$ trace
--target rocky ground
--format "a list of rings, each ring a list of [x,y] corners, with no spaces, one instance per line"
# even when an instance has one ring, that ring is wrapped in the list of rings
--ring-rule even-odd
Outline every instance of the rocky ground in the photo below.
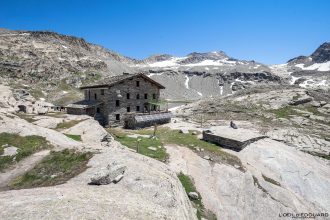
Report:
[[[15,106],[7,106],[0,114],[0,132],[13,133],[21,136],[36,135],[44,137],[53,146],[52,150],[58,151],[69,148],[76,150],[93,152],[94,156],[90,160],[85,171],[61,185],[17,190],[9,190],[4,186],[18,175],[22,174],[30,169],[48,154],[40,152],[27,157],[0,173],[1,186],[0,199],[0,219],[126,219],[196,219],[196,215],[183,188],[174,172],[163,163],[132,152],[115,141],[111,137],[97,122],[86,116],[81,117],[62,114],[43,116],[33,115],[33,124],[10,111]],[[126,168],[123,178],[117,183],[111,183],[107,185],[89,185],[91,178],[107,170],[108,166],[112,167],[121,166]],[[64,121],[76,121],[68,128],[55,128]],[[81,141],[75,141],[64,134],[81,135]],[[1,100],[2,107],[8,104],[7,100]],[[6,95],[11,95],[9,90]]]

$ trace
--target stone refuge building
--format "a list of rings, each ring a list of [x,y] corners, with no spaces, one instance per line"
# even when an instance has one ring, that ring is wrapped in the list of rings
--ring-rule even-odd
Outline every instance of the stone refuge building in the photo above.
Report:
[[[84,100],[66,106],[68,114],[86,114],[92,116],[104,126],[115,126],[129,124],[129,128],[143,127],[143,124],[140,119],[144,117],[149,120],[144,126],[148,126],[153,123],[157,124],[169,122],[171,115],[160,110],[159,100],[160,94],[160,89],[164,89],[165,87],[142,73],[134,74],[123,73],[125,74],[110,77],[103,80],[95,85],[84,86],[79,89],[84,90]],[[156,120],[151,123],[150,118],[145,116],[156,115],[161,116],[161,114],[167,114],[160,117],[152,117]],[[135,120],[137,116],[139,120]]]

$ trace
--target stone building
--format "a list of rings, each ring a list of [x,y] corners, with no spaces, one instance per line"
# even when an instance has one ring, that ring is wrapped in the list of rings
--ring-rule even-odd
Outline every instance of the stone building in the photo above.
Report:
[[[160,89],[164,89],[165,87],[143,74],[131,74],[123,73],[125,74],[111,77],[105,79],[95,85],[84,86],[79,89],[84,90],[84,100],[66,106],[68,114],[86,114],[94,117],[103,125],[108,126],[119,125],[123,125],[126,116],[134,114],[153,114],[160,113],[160,109],[158,103],[160,95]]]

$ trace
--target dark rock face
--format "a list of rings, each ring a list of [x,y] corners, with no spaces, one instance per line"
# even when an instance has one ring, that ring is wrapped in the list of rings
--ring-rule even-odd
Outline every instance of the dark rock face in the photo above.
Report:
[[[325,62],[330,61],[330,43],[326,42],[327,43],[323,43],[311,56],[314,62],[318,63],[322,63]]]
[[[229,58],[224,52],[220,51],[219,52],[215,52],[201,53],[194,52],[189,54],[187,58],[179,62],[181,64],[191,64],[201,62],[205,60],[219,60],[227,58]]]

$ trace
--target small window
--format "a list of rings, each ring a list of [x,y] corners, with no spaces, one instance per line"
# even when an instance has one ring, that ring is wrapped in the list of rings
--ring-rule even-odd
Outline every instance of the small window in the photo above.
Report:
[[[120,119],[120,114],[116,114],[115,116],[117,121],[121,120]]]
[[[156,111],[157,106],[155,105],[153,105],[153,110]]]
[[[140,94],[137,94],[136,97],[136,99],[140,99]]]
[[[127,107],[127,112],[130,112],[130,107]]]
[[[148,99],[148,94],[146,94],[148,93],[144,94],[144,98],[147,99]]]
[[[130,93],[127,93],[127,99],[130,99]]]
[[[137,112],[140,111],[140,106],[136,106],[136,110]]]
[[[101,95],[104,95],[104,89],[101,89]]]
[[[156,99],[156,94],[154,93],[153,95],[153,99]]]
[[[88,90],[88,98],[90,101],[91,97],[90,90]]]
[[[136,86],[139,87],[140,85],[140,81],[136,81]]]
[[[97,94],[95,92],[94,97],[96,101],[97,99]]]
[[[119,107],[120,105],[120,100],[116,100],[116,106]]]

